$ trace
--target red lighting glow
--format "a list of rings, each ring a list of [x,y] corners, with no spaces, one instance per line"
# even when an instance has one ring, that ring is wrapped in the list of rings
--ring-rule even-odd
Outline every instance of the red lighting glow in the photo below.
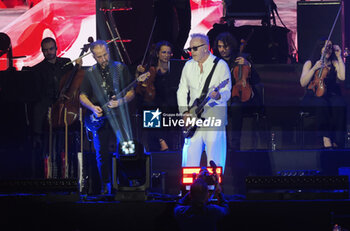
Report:
[[[198,175],[201,169],[201,167],[183,167],[182,170],[182,184],[185,185],[191,185],[193,182],[193,174],[194,174]],[[216,170],[216,172],[219,178],[219,183],[223,182],[222,181],[222,167],[218,166]],[[213,174],[213,168],[211,167],[207,167],[208,172],[211,174]]]

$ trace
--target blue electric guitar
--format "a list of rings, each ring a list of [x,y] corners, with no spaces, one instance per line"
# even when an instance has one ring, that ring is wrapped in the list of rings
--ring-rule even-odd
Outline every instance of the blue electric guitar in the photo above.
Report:
[[[86,115],[85,113],[84,120],[85,126],[89,131],[94,132],[96,131],[104,125],[106,119],[108,114],[113,113],[113,108],[110,108],[109,105],[110,102],[107,102],[107,103],[101,106],[101,108],[103,111],[103,115],[100,117],[95,116],[93,112],[89,110],[87,110]],[[114,100],[118,100],[120,99],[132,88],[136,86],[137,82],[142,82],[149,78],[150,74],[151,73],[147,72],[143,74],[142,74],[121,91],[117,94]]]

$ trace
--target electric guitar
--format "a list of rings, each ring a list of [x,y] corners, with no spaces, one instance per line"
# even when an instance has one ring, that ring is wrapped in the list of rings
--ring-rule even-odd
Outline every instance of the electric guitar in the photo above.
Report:
[[[219,90],[227,85],[229,81],[229,79],[226,79],[219,84],[202,102],[198,102],[201,100],[197,98],[189,109],[190,110],[188,110],[190,114],[195,116],[198,119],[204,120],[201,117],[201,115],[203,111],[204,107],[210,99],[210,94],[215,91],[216,92],[220,91]],[[185,126],[183,130],[183,134],[185,138],[190,138],[195,134],[197,127],[195,122],[194,125],[186,126],[188,127]]]
[[[108,102],[102,106],[100,107],[103,111],[103,115],[100,117],[96,117],[92,111],[90,110],[87,111],[84,117],[84,120],[85,126],[89,131],[94,132],[96,131],[104,125],[105,121],[106,118],[108,114],[113,113],[113,108],[110,108],[109,105],[110,102]],[[124,96],[126,92],[130,90],[131,88],[136,86],[137,82],[142,82],[149,78],[150,74],[151,73],[147,72],[143,74],[142,74],[121,91],[118,93],[115,100],[119,100],[120,99]]]

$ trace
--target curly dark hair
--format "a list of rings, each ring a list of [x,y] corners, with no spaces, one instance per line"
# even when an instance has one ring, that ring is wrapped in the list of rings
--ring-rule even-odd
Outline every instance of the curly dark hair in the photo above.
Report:
[[[216,38],[214,43],[213,52],[214,55],[220,57],[220,54],[218,50],[218,41],[222,41],[223,42],[225,46],[230,46],[231,48],[232,53],[234,53],[238,52],[238,44],[236,38],[229,32],[222,32],[224,33],[220,33]]]

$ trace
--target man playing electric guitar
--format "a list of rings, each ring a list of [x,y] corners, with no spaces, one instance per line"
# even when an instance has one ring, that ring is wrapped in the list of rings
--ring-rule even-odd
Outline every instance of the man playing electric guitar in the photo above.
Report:
[[[97,63],[86,71],[84,79],[81,85],[80,100],[81,104],[91,111],[96,118],[102,117],[105,113],[102,106],[105,105],[110,109],[114,109],[114,113],[108,113],[107,118],[98,130],[94,131],[93,137],[93,141],[96,152],[96,158],[102,185],[101,194],[111,194],[111,159],[109,147],[109,142],[111,138],[115,139],[118,134],[124,126],[119,118],[123,116],[125,117],[126,103],[130,101],[134,98],[134,90],[132,89],[126,92],[124,96],[120,98],[115,97],[118,93],[127,86],[131,79],[131,76],[126,65],[119,62],[115,62],[111,61],[107,43],[101,40],[98,40],[90,45],[90,49]]]
[[[209,40],[207,36],[203,34],[192,34],[191,38],[189,51],[191,51],[192,59],[187,61],[183,69],[177,95],[179,110],[183,115],[185,121],[191,120],[191,114],[188,112],[189,106],[193,105],[195,99],[200,98],[201,101],[209,96],[209,100],[201,113],[201,117],[208,122],[209,126],[198,127],[192,137],[185,139],[185,143],[183,149],[182,166],[199,166],[202,152],[205,147],[208,161],[212,160],[219,166],[225,167],[226,155],[226,133],[225,128],[227,121],[227,102],[230,98],[231,92],[231,80],[230,71],[225,61],[216,59],[216,57],[209,52]],[[228,78],[228,83],[217,92],[213,89]],[[188,92],[189,94],[189,103],[188,100]]]

